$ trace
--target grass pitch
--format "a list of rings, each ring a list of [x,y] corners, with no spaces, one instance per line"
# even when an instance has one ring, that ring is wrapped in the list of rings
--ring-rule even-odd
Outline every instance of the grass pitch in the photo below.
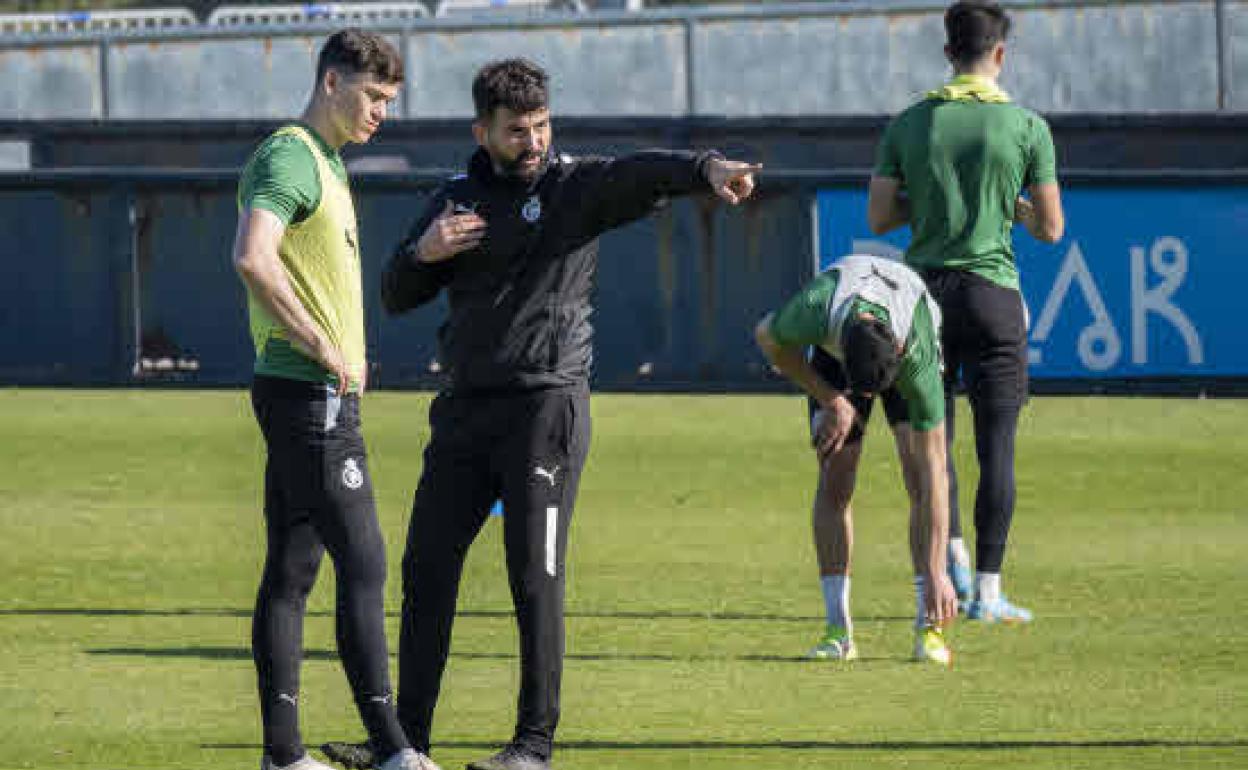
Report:
[[[949,672],[909,664],[911,595],[905,545],[905,503],[889,438],[873,424],[859,481],[853,610],[864,660],[849,667],[800,661],[823,623],[807,514],[816,470],[804,437],[804,409],[797,397],[602,396],[594,397],[595,440],[573,527],[569,569],[569,650],[556,767],[568,770],[703,768],[1098,768],[1248,767],[1248,559],[1248,401],[1038,398],[1024,415],[1019,444],[1019,492],[1005,587],[1039,618],[1030,628],[996,628],[960,622],[950,633],[957,660]],[[68,391],[0,390],[0,768],[255,768],[261,750],[249,642],[249,615],[262,556],[261,443],[241,392]],[[517,657],[497,521],[492,521],[471,553],[435,737],[434,757],[448,770],[492,751],[508,737],[514,715]],[[425,394],[369,394],[364,416],[382,521],[390,545],[389,642],[397,642],[398,561],[427,427]],[[361,735],[333,648],[331,571],[327,563],[306,623],[303,716],[308,745]],[[968,429],[960,432],[964,506],[969,512],[974,482]]]

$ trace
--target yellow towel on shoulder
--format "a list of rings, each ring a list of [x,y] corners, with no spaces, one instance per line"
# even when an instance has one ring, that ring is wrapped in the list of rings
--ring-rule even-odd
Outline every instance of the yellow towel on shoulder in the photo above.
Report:
[[[1009,95],[993,81],[979,76],[971,75],[959,75],[941,88],[926,92],[926,98],[950,101],[975,101],[987,103],[1006,103],[1010,101]]]

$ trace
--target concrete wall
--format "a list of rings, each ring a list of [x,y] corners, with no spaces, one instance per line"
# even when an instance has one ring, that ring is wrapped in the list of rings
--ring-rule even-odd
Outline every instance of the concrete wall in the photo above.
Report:
[[[1123,112],[1212,110],[1217,108],[1217,69],[1215,16],[1212,4],[1157,4],[1130,6],[1107,6],[1065,11],[1047,10],[1026,11],[1015,14],[1018,32],[1013,50],[1013,61],[1002,81],[1021,101],[1043,112]]]
[[[457,118],[470,116],[469,80],[486,60],[521,54],[535,59],[552,73],[554,109],[561,115],[648,116],[722,115],[741,116],[876,114],[895,112],[944,77],[942,3],[919,0],[908,6],[835,5],[813,10],[779,6],[738,12],[655,12],[501,22],[432,20],[388,31],[405,50],[410,77],[400,115],[411,118]],[[117,37],[69,41],[53,46],[0,41],[0,76],[8,86],[0,94],[0,118],[248,119],[281,117],[297,112],[307,98],[320,32],[294,28],[262,35],[243,32],[173,34],[151,39]],[[1018,101],[1046,113],[1093,112],[1215,111],[1218,107],[1217,35],[1213,0],[1014,6],[1015,30],[1003,83]],[[1248,1],[1228,2],[1231,106],[1248,112]]]
[[[100,47],[89,45],[43,47],[35,46],[0,49],[0,79],[5,85],[0,91],[0,115],[28,120],[61,118],[66,119],[96,118],[104,113]]]
[[[468,117],[474,114],[469,85],[479,66],[493,59],[522,55],[540,63],[552,74],[552,104],[557,113],[569,115],[680,115],[688,113],[684,44],[685,32],[682,24],[660,23],[649,25],[592,26],[555,29],[455,29],[411,35],[406,56],[412,79],[414,118]]]
[[[294,36],[277,38],[245,38],[204,41],[194,40],[111,44],[108,50],[110,117],[125,119],[150,119],[158,115],[174,118],[230,118],[241,112],[256,117],[279,117],[297,114],[308,100],[320,37]]]

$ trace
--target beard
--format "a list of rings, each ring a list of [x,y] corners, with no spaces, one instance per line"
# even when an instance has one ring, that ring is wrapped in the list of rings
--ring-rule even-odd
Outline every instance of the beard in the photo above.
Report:
[[[508,160],[500,158],[496,161],[503,177],[530,182],[540,177],[547,167],[546,154],[530,151],[525,151],[514,159]],[[531,168],[526,168],[523,164],[536,157],[540,162]]]

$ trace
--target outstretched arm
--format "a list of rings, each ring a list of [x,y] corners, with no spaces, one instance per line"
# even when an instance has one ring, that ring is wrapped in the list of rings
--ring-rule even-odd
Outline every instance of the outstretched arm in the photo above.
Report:
[[[577,189],[584,201],[585,220],[589,231],[595,234],[618,227],[650,214],[667,198],[703,191],[711,191],[733,206],[751,196],[755,185],[754,176],[762,166],[724,159],[718,152],[695,153],[686,151],[647,150],[612,159],[582,159],[574,173],[579,177]]]

